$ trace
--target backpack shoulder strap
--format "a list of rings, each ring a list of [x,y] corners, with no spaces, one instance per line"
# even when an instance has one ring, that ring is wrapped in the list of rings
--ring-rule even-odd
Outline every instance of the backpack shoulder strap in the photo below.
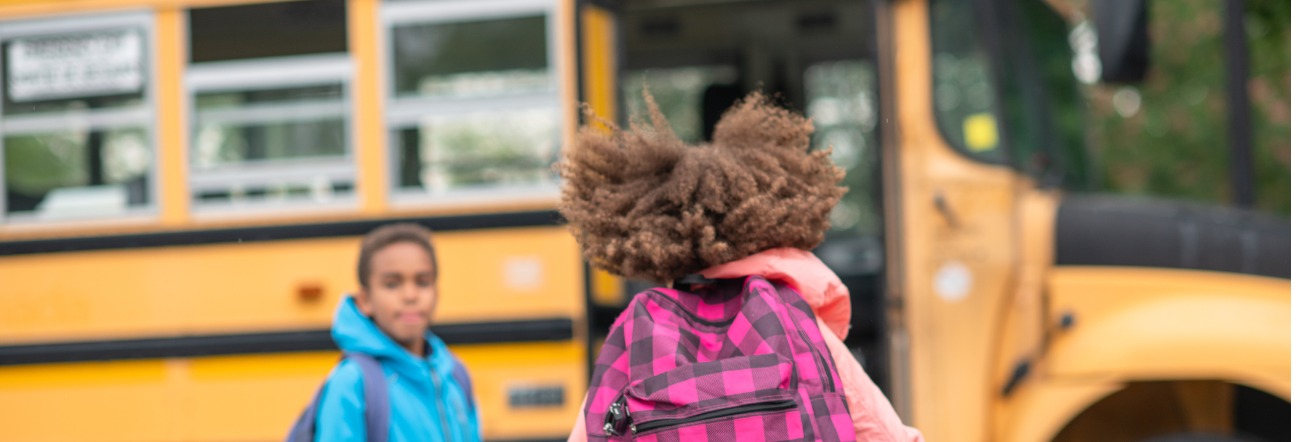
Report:
[[[468,404],[471,409],[477,409],[474,397],[472,382],[464,365],[457,357],[452,356],[453,364],[453,377],[455,381],[460,387],[464,393]]]
[[[295,422],[286,440],[288,442],[313,442],[316,431],[316,422],[319,403],[321,399],[321,395],[324,389],[324,383],[318,389],[307,407],[300,415]]]
[[[389,403],[388,390],[383,370],[378,360],[368,354],[352,352],[346,352],[345,357],[356,362],[361,370],[363,384],[367,441],[372,442],[387,442],[389,434],[390,408]]]

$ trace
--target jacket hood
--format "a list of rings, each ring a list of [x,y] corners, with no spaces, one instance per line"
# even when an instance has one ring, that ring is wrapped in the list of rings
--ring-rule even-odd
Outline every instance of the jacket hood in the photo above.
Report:
[[[814,312],[841,341],[847,336],[851,314],[850,298],[847,288],[833,271],[811,252],[793,248],[776,248],[763,251],[738,260],[705,269],[700,274],[707,278],[735,278],[758,274],[771,281],[780,281],[796,289],[804,298]]]
[[[353,297],[349,295],[343,297],[336,311],[331,333],[333,339],[340,349],[346,352],[353,352],[369,354],[377,359],[391,361],[391,365],[397,373],[412,379],[426,379],[427,375],[422,374],[431,367],[438,375],[449,375],[452,371],[452,356],[444,343],[430,331],[425,331],[425,340],[430,349],[426,357],[420,358],[408,351],[377,327],[374,321],[360,312]]]

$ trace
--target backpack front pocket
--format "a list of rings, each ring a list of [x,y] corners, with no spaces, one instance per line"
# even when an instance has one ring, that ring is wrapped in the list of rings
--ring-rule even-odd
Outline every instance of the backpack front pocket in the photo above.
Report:
[[[792,399],[777,400],[738,405],[682,418],[652,420],[630,426],[631,433],[635,441],[688,441],[725,439],[734,440],[803,440],[804,436],[802,417],[796,402]]]
[[[804,422],[795,396],[790,387],[793,364],[774,354],[721,359],[716,361],[687,364],[629,385],[623,398],[630,423],[626,428],[636,440],[670,441],[677,440],[706,440],[725,435],[729,438],[744,435],[764,440],[800,440],[804,438]]]

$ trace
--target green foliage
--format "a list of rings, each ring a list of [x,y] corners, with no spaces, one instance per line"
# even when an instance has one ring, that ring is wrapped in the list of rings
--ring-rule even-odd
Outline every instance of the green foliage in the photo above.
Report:
[[[1146,81],[1134,87],[1141,97],[1141,109],[1127,119],[1116,111],[1114,96],[1122,87],[1100,84],[1089,89],[1091,137],[1103,168],[1103,190],[1122,193],[1145,194],[1230,204],[1229,160],[1222,2],[1175,1],[1149,2],[1153,61]],[[1252,107],[1253,142],[1257,209],[1290,216],[1289,37],[1289,1],[1251,0],[1247,2],[1246,26],[1250,51],[1250,77],[1248,89]]]

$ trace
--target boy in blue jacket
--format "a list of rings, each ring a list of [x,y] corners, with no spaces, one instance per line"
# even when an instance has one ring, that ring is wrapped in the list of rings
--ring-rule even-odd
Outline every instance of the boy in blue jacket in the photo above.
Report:
[[[428,329],[438,300],[437,287],[438,269],[429,231],[415,224],[396,224],[378,228],[363,238],[357,269],[360,290],[354,295],[343,299],[336,313],[332,330],[333,338],[342,351],[367,354],[378,360],[384,372],[390,405],[389,441],[480,441],[481,437],[478,416],[467,391],[453,379],[456,362],[444,343]],[[338,365],[322,390],[317,417],[316,441],[361,441],[367,438],[362,373],[358,364],[349,357]]]

